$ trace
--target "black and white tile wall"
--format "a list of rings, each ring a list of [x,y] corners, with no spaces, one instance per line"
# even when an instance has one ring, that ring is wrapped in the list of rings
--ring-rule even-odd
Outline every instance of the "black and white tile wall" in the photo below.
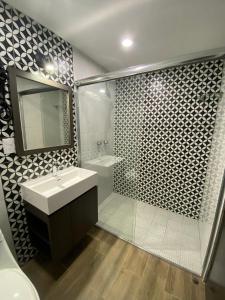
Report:
[[[38,50],[51,58],[57,66],[55,74],[52,74],[49,78],[74,88],[73,60],[72,49],[70,44],[46,28],[0,0],[0,63],[6,70],[8,66],[14,65],[19,69],[30,72],[41,72],[35,61],[35,53]],[[12,121],[8,123],[0,119],[0,171],[4,194],[15,247],[19,262],[22,263],[28,260],[34,255],[35,251],[31,244],[29,236],[24,208],[20,193],[20,183],[28,179],[51,172],[53,164],[56,161],[66,166],[77,165],[77,153],[75,111],[75,103],[73,104],[74,112],[74,119],[75,141],[74,148],[70,149],[20,157],[14,154],[8,155],[4,155],[2,147],[2,138],[14,137],[14,129]],[[6,87],[7,92],[6,99],[10,105],[10,97],[8,91],[8,83]],[[42,73],[43,76],[48,76],[46,75]]]
[[[114,190],[119,193],[159,207],[164,208],[195,219],[199,218],[200,210],[212,140],[220,95],[223,66],[223,60],[216,60],[176,67],[171,69],[133,76],[117,80],[116,85],[115,124],[115,142],[114,149],[115,155],[125,158],[124,162],[117,165],[114,171]]]

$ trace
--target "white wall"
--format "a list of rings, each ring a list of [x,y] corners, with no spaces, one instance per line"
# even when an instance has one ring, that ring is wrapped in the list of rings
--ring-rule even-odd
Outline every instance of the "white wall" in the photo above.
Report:
[[[90,58],[74,47],[73,50],[73,58],[74,70],[74,74],[75,80],[79,80],[84,78],[101,74],[107,72],[105,69],[96,63]]]

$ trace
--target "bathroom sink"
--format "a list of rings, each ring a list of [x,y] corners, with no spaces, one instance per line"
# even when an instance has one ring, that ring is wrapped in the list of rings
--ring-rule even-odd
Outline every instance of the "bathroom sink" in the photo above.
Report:
[[[46,175],[33,180],[30,180],[21,184],[21,190],[23,199],[45,213],[49,215],[53,213],[57,210],[64,206],[78,197],[93,187],[97,185],[97,173],[93,171],[88,170],[81,168],[74,167],[70,167],[58,172],[56,177],[52,174]]]
[[[97,158],[84,162],[84,167],[94,171],[98,172],[99,175],[104,176],[110,175],[110,171],[112,171],[113,166],[114,166],[124,160],[123,159],[123,158],[110,155],[104,155],[102,156]]]
[[[98,166],[106,167],[110,167],[123,160],[122,158],[113,156],[111,155],[106,155],[99,157],[89,161],[87,161],[87,163]]]

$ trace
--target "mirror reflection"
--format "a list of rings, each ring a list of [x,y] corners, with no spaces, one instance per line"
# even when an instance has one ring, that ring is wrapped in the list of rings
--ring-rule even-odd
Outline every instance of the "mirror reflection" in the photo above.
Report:
[[[29,150],[70,144],[69,99],[68,91],[62,90],[52,86],[47,85],[17,76],[16,80],[18,96],[20,115],[24,150]]]

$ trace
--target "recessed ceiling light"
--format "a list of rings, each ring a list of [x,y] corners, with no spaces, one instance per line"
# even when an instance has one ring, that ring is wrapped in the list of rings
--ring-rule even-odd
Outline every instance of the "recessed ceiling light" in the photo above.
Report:
[[[128,48],[132,46],[133,45],[133,41],[129,38],[126,38],[122,40],[121,43],[124,48]]]
[[[105,93],[105,89],[100,89],[99,92],[101,93]]]

